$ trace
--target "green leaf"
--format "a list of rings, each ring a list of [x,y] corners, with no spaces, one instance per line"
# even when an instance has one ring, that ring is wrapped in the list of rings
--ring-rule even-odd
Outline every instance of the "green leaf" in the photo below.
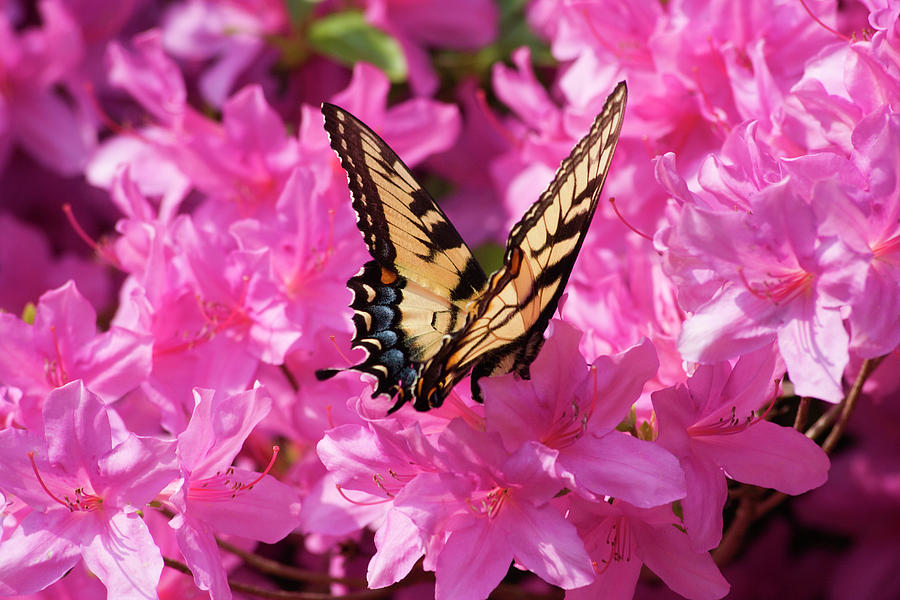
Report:
[[[284,0],[285,7],[291,22],[294,26],[298,26],[301,22],[309,16],[320,0]]]
[[[505,252],[505,247],[499,244],[492,242],[488,242],[479,246],[473,250],[473,254],[486,273],[492,273],[502,266]]]
[[[351,66],[360,61],[369,62],[382,70],[393,83],[406,81],[408,69],[402,49],[395,38],[366,22],[362,13],[355,11],[345,11],[326,16],[313,22],[308,29],[308,43],[316,52],[330,57],[346,65]]]

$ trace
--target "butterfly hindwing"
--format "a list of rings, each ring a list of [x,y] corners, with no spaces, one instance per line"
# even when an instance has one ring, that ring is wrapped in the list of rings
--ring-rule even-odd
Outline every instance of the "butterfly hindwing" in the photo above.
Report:
[[[421,369],[416,388],[417,399],[425,398],[430,405],[439,405],[451,388],[472,369],[473,396],[479,397],[478,377],[514,372],[524,378],[528,378],[528,368],[543,343],[543,333],[559,302],[596,208],[618,138],[624,114],[627,91],[622,81],[607,99],[603,110],[595,120],[590,131],[575,147],[559,168],[552,183],[512,230],[509,237],[503,266],[492,276],[473,316],[462,330],[446,340],[437,354]]]
[[[378,135],[349,113],[331,104],[324,104],[325,128],[347,174],[358,225],[372,258],[347,284],[354,294],[353,302],[355,331],[353,346],[367,351],[366,360],[351,368],[375,375],[378,381],[375,394],[401,395],[398,405],[406,399],[417,376],[418,366],[433,356],[441,346],[445,335],[452,334],[463,326],[468,310],[487,284],[487,277],[458,233],[431,197],[416,181],[409,169]],[[335,371],[326,371],[319,376],[330,376]]]

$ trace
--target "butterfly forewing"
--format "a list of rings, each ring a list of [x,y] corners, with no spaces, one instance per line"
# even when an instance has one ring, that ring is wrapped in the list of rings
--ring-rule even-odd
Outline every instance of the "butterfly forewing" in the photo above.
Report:
[[[378,382],[375,393],[393,396],[399,392],[403,401],[417,376],[418,366],[432,357],[440,348],[445,335],[454,333],[464,325],[468,311],[485,287],[487,278],[461,237],[431,197],[417,182],[408,168],[377,134],[348,112],[326,102],[322,108],[331,143],[347,173],[358,225],[372,258],[347,284],[354,294],[353,301],[355,332],[353,346],[367,351],[366,361],[352,368],[377,376]],[[335,371],[326,371],[319,375],[330,376]]]
[[[473,394],[478,397],[477,379],[482,376],[499,374],[514,371],[523,377],[528,377],[528,367],[535,357],[543,341],[543,332],[557,306],[592,218],[611,162],[623,119],[627,93],[624,82],[619,84],[609,97],[589,132],[562,163],[551,185],[511,231],[508,241],[504,264],[491,278],[487,290],[481,298],[473,316],[458,334],[445,340],[439,352],[421,368],[415,392],[418,399],[427,398],[429,405],[439,405],[448,392],[469,370],[473,370]]]

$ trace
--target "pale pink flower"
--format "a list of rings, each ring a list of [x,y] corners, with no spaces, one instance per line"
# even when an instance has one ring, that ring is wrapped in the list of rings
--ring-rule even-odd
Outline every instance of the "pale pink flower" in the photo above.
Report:
[[[96,141],[96,129],[89,112],[81,80],[70,76],[84,57],[84,42],[78,25],[63,2],[56,0],[44,0],[38,4],[43,25],[38,28],[30,27],[19,33],[4,13],[0,13],[0,91],[0,166],[4,165],[13,145],[19,145],[38,161],[47,167],[67,176],[78,174],[84,166],[89,153]]]
[[[197,85],[205,101],[219,108],[235,89],[236,82],[256,61],[261,61],[269,68],[276,58],[275,52],[266,52],[268,46],[266,37],[286,33],[288,28],[288,16],[285,4],[276,0],[231,0],[215,2],[207,0],[189,0],[169,7],[162,24],[162,43],[167,52],[189,63],[206,63],[199,76]]]
[[[593,585],[566,592],[566,600],[590,600],[600,595],[611,600],[628,600],[634,596],[634,590],[643,564],[658,576],[670,589],[691,600],[715,600],[728,594],[729,586],[707,552],[699,552],[691,548],[688,536],[682,531],[680,521],[670,505],[649,508],[638,508],[618,499],[612,502],[587,502],[579,498],[572,498],[569,504],[571,521],[576,525],[594,564],[596,574]]]
[[[773,347],[766,347],[740,357],[733,369],[728,362],[700,366],[686,384],[653,392],[652,399],[658,420],[659,443],[678,457],[686,474],[687,495],[682,501],[684,524],[694,549],[702,551],[716,547],[722,535],[722,512],[727,496],[726,477],[796,495],[822,485],[828,477],[829,459],[817,444],[796,430],[767,421],[756,412],[775,400],[776,380],[782,373]]]
[[[19,499],[32,509],[0,546],[0,592],[5,595],[34,593],[55,582],[82,559],[107,588],[110,597],[154,597],[163,564],[160,552],[138,512],[176,477],[174,442],[128,435],[120,439],[114,439],[107,410],[100,398],[86,390],[81,381],[75,381],[49,393],[43,407],[43,430],[8,429],[0,432],[0,452],[4,466],[0,473],[0,491]]]
[[[260,388],[229,396],[209,390],[195,390],[194,395],[194,411],[185,431],[179,435],[177,454],[184,481],[170,499],[179,512],[170,524],[176,531],[179,547],[194,575],[194,581],[200,589],[209,590],[211,598],[228,600],[232,596],[214,535],[224,534],[272,543],[281,539],[295,528],[299,520],[300,503],[296,491],[267,474],[272,462],[263,474],[232,464],[247,437],[269,410],[271,401]]]
[[[0,336],[4,341],[4,350],[0,355],[0,378],[5,384],[17,386],[29,398],[40,399],[53,389],[75,380],[83,380],[84,386],[108,403],[114,402],[131,390],[143,383],[150,371],[152,340],[148,335],[123,327],[113,326],[106,332],[98,333],[96,311],[78,291],[74,283],[70,282],[42,295],[37,305],[34,323],[29,325],[13,314],[0,313]]]
[[[710,363],[731,359],[776,340],[798,393],[836,402],[843,397],[841,377],[848,360],[848,338],[840,308],[849,305],[862,291],[866,258],[825,226],[825,219],[803,181],[784,175],[771,159],[759,161],[757,157],[766,157],[766,147],[756,142],[752,122],[732,134],[747,141],[750,150],[726,158],[733,163],[708,160],[709,169],[718,169],[720,176],[707,178],[714,184],[695,193],[671,170],[672,164],[664,160],[657,163],[659,178],[683,206],[672,227],[656,233],[658,245],[667,249],[668,271],[679,286],[680,301],[692,314],[684,324],[678,347],[686,360]],[[762,164],[770,168],[755,173],[754,166]]]
[[[418,528],[426,546],[426,566],[434,569],[436,577],[436,598],[485,598],[505,575],[512,559],[548,582],[566,589],[580,587],[592,581],[593,575],[588,556],[573,526],[550,501],[560,492],[560,484],[553,471],[557,452],[538,443],[528,442],[511,454],[506,451],[498,435],[474,431],[461,420],[454,420],[438,438],[437,445],[448,468],[445,472],[422,473],[404,487],[394,500],[394,508]],[[406,520],[394,524],[407,529]]]
[[[616,430],[617,425],[626,417],[646,381],[655,373],[658,365],[653,347],[648,340],[614,357],[602,356],[588,366],[579,351],[580,331],[563,322],[554,321],[553,331],[531,368],[531,380],[518,380],[512,375],[484,379],[481,383],[485,399],[486,430],[498,432],[510,453],[526,443],[536,443],[553,450],[555,458],[552,473],[559,481],[559,485],[589,498],[612,496],[643,507],[660,505],[682,497],[685,493],[683,476],[674,457],[657,445]]]

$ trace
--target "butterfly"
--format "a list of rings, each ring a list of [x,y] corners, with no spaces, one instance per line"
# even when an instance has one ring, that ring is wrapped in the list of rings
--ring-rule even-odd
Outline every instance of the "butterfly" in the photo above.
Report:
[[[609,96],[591,128],[561,164],[551,184],[510,232],[501,268],[488,277],[445,214],[392,149],[377,134],[350,113],[328,102],[322,105],[326,131],[346,173],[359,228],[372,258],[346,284],[353,294],[354,347],[366,351],[365,361],[346,369],[324,369],[315,373],[321,381],[347,369],[374,375],[378,383],[373,394],[398,398],[390,413],[409,401],[421,412],[441,405],[454,386],[471,371],[472,398],[481,400],[478,378],[514,372],[523,379],[529,379],[529,367],[541,348],[544,331],[556,309],[593,216],[613,156],[623,120],[627,95],[626,82],[620,82]]]

